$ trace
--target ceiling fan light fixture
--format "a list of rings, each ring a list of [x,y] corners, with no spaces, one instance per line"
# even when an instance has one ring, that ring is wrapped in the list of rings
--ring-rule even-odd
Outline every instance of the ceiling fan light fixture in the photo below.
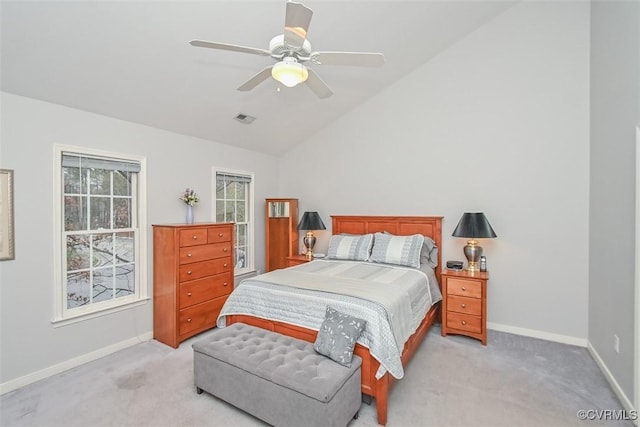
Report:
[[[272,77],[279,82],[288,87],[293,87],[307,80],[308,76],[308,69],[302,64],[298,63],[296,59],[292,57],[286,57],[280,62],[279,62],[272,67]]]

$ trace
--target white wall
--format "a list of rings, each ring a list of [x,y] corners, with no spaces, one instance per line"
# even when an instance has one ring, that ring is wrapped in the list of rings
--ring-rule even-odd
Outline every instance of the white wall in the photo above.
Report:
[[[636,202],[636,126],[640,125],[640,2],[593,2],[591,24],[591,173],[590,240],[591,260],[589,264],[589,341],[600,362],[606,367],[606,374],[613,378],[615,389],[622,391],[621,400],[629,407],[634,400],[633,374],[634,363],[640,363],[634,355],[634,341],[640,325],[634,323],[634,279],[637,256],[635,252]],[[619,353],[614,350],[614,334],[620,338]]]
[[[187,186],[194,187],[202,198],[195,210],[196,222],[212,220],[212,166],[255,172],[256,218],[263,218],[263,200],[277,188],[277,162],[274,157],[130,123],[6,93],[1,93],[0,167],[14,169],[16,260],[0,262],[0,386],[5,391],[60,369],[150,337],[152,332],[152,300],[143,306],[108,315],[80,323],[54,328],[52,324],[53,290],[53,229],[52,210],[53,144],[72,145],[147,156],[148,178],[148,203],[149,295],[152,296],[152,224],[184,222],[186,208],[177,198]],[[258,220],[256,230],[257,267],[264,270],[264,223]]]
[[[499,237],[482,241],[491,275],[488,291],[488,326],[586,346],[588,282],[589,110],[589,4],[585,2],[535,2],[516,5],[410,75],[282,157],[280,183],[282,192],[300,197],[300,210],[318,210],[329,227],[331,214],[443,215],[443,260],[454,259],[463,260],[464,239],[450,237],[463,211],[484,211]],[[316,249],[321,253],[326,247],[328,233],[323,234]]]

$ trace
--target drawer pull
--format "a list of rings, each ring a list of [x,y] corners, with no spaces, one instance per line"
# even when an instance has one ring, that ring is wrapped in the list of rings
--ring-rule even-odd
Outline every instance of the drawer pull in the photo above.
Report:
[[[192,295],[192,293],[190,292],[186,295],[189,297],[193,296]]]
[[[461,308],[466,308],[466,303],[462,303],[461,306]]]
[[[192,321],[191,317],[190,319],[189,317],[187,320],[188,323],[191,323]]]
[[[223,237],[223,233],[219,233],[218,235],[219,237]]]
[[[193,237],[193,240],[197,240],[198,238],[197,234],[196,236],[195,234]]]
[[[227,263],[226,263],[222,266],[226,268],[228,265]]]
[[[192,256],[191,252],[190,254],[189,252],[187,255],[188,258],[191,258]]]
[[[223,286],[226,286],[224,287],[228,286],[228,283],[227,282],[224,282]]]
[[[462,325],[466,325],[468,323],[464,320],[462,320],[461,323]]]
[[[228,248],[226,246],[224,249],[223,247],[223,252],[228,252]]]
[[[188,270],[190,271],[187,271],[188,276],[189,275],[192,275],[192,271]]]
[[[461,289],[462,291],[466,291],[466,287],[462,287]]]

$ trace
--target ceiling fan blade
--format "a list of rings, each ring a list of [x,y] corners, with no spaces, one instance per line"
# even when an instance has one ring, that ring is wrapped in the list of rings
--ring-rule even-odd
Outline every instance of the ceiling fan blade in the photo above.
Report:
[[[271,52],[269,50],[242,46],[230,44],[214,42],[199,40],[194,40],[190,41],[191,46],[208,48],[231,51],[245,53],[261,55],[266,56],[271,56]]]
[[[253,89],[259,84],[270,77],[271,75],[272,66],[268,66],[256,74],[239,87],[238,86],[237,90],[242,91],[248,91]]]
[[[284,40],[286,45],[291,48],[296,49],[301,49],[306,38],[313,12],[313,11],[300,3],[290,1],[286,3],[286,12],[284,34]]]
[[[310,59],[313,63],[321,65],[357,66],[363,66],[376,67],[381,66],[385,63],[385,59],[383,53],[351,52],[314,52],[310,55]]]
[[[305,83],[319,98],[323,99],[329,97],[333,94],[332,90],[326,84],[312,69],[308,69],[308,77]]]

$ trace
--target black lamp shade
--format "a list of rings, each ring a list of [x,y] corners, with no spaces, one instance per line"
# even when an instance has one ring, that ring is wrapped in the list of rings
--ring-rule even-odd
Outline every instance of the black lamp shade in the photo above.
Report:
[[[487,219],[483,213],[470,213],[464,213],[458,224],[452,234],[453,237],[461,237],[474,239],[477,238],[496,238],[497,236]]]
[[[325,230],[326,228],[317,211],[306,211],[303,215],[298,225],[298,230]]]

